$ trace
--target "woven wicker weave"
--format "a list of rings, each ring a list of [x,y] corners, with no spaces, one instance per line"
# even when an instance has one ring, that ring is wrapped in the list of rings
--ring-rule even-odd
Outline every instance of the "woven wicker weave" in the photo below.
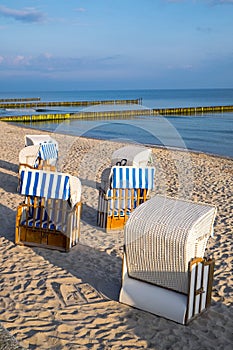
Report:
[[[33,146],[24,147],[19,153],[19,165],[23,164],[33,168],[35,167],[36,161],[38,157],[38,154],[40,146],[38,145],[31,145]]]
[[[128,145],[117,150],[112,154],[111,165],[113,166],[117,164],[117,162],[121,162],[122,159],[124,159],[128,162],[124,165],[131,166],[146,167],[150,161],[151,160],[151,156],[152,150],[145,147],[134,145]]]
[[[188,268],[190,260],[195,257],[203,257],[207,241],[212,232],[214,219],[216,214],[216,210],[214,206],[159,196],[155,196],[135,209],[131,215],[125,227],[125,246],[128,272],[131,277],[177,291],[183,293],[187,294],[188,290]]]
[[[58,142],[50,136],[49,135],[45,135],[39,134],[41,135],[25,135],[25,146],[36,145],[40,145],[44,143],[54,143],[56,145],[57,151],[58,149]]]

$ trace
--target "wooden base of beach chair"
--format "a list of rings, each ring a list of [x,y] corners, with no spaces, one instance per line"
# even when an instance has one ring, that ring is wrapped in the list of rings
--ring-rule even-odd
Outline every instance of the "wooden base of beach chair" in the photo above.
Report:
[[[107,219],[106,230],[121,230],[125,227],[124,226],[128,219],[128,216],[123,216],[125,217],[108,217]]]
[[[35,246],[40,247],[59,250],[67,252],[70,248],[70,239],[60,232],[55,230],[48,230],[34,229],[36,228],[31,229],[27,227],[27,228],[23,226],[19,226],[17,231],[16,232],[15,243],[19,245],[23,245],[35,247]]]
[[[122,230],[128,219],[129,215],[115,216],[109,216],[107,212],[98,211],[97,221],[97,225],[105,229],[107,230],[105,231],[112,230]]]
[[[124,254],[122,277],[122,287],[120,292],[119,301],[130,306],[140,309],[176,322],[181,324],[186,325],[195,318],[207,310],[211,303],[211,298],[214,267],[214,259],[207,260],[202,258],[193,259],[190,263],[189,276],[189,288],[187,294],[180,293],[172,290],[137,279],[130,277],[127,267],[126,257]]]
[[[139,189],[123,190],[127,191],[128,196],[124,196],[122,188],[118,190],[114,189],[112,192],[112,196],[107,197],[105,192],[102,190],[99,191],[98,214],[97,217],[97,225],[101,227],[106,229],[106,231],[111,230],[122,230],[124,227],[130,215],[135,209],[136,207],[145,202],[148,198],[148,190],[144,189]],[[119,209],[113,206],[120,201],[120,203],[124,202],[123,208]],[[130,200],[130,205],[128,204]],[[129,206],[130,209],[126,207]]]

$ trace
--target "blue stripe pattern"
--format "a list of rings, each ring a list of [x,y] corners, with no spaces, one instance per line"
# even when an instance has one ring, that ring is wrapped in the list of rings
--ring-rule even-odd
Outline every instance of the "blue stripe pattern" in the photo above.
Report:
[[[154,185],[154,181],[155,169],[154,167],[141,168],[135,167],[117,166],[112,168],[112,188],[125,188],[132,189],[132,188],[136,189],[140,188],[147,189],[153,189]]]
[[[29,170],[31,171],[22,170],[20,176],[20,190],[19,190],[22,195],[35,196],[55,199],[59,199],[68,200],[70,196],[70,190],[69,175],[64,174],[55,172],[46,172],[42,170]]]
[[[39,156],[42,160],[57,159],[58,155],[57,148],[56,150],[56,145],[53,143],[44,143],[40,145]]]
[[[121,196],[119,190],[116,190],[115,195],[116,196],[113,200],[113,194],[114,196],[113,190],[108,190],[107,195],[110,200],[110,203],[109,208],[111,211],[115,209],[118,214],[118,210],[122,209],[123,211],[127,210],[130,212],[131,210],[136,208],[137,200],[137,192],[135,189],[132,194],[131,191],[126,189],[122,189]]]

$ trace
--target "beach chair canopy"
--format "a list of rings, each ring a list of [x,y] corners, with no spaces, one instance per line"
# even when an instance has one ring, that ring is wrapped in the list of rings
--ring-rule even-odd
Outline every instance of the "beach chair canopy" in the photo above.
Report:
[[[102,172],[101,177],[101,182],[100,187],[103,191],[107,192],[108,190],[115,189],[135,189],[144,188],[150,190],[154,188],[154,182],[155,168],[151,167],[141,168],[129,166],[114,166],[111,168],[107,168]]]
[[[128,275],[133,278],[183,293],[188,293],[188,272],[190,260],[196,257],[203,257],[206,247],[207,240],[213,234],[213,225],[216,213],[216,208],[211,205],[196,203],[184,200],[170,198],[157,195],[136,208],[125,225],[125,250]]]
[[[48,135],[25,135],[25,146],[38,145],[40,145],[44,143],[54,143],[56,146],[57,152],[58,150],[58,143],[55,139]]]
[[[150,190],[153,189],[154,184],[154,180],[155,168],[153,167],[142,168],[125,166],[115,166],[111,168],[110,182],[110,188],[117,189],[117,188],[138,189],[146,189]]]
[[[151,162],[151,158],[152,150],[148,148],[142,146],[134,145],[128,145],[126,146],[121,148],[113,152],[112,156],[111,163],[112,166],[117,165],[128,166],[145,167]]]
[[[52,172],[40,170],[22,170],[20,174],[20,185],[19,190],[20,194],[27,196],[34,196],[55,199],[69,200],[73,206],[80,201],[81,197],[81,183],[79,179],[68,174],[61,173],[57,172]]]
[[[57,148],[55,143],[42,143],[40,146],[39,150],[39,154],[38,155],[42,160],[57,159],[58,157],[58,153]]]

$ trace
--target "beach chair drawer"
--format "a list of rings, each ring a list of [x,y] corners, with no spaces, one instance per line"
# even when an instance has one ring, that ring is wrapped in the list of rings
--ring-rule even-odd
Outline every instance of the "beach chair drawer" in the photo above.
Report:
[[[24,226],[20,226],[19,229],[19,233],[18,240],[16,243],[20,245],[35,246],[42,247],[59,250],[62,251],[68,251],[70,247],[70,239],[59,231],[53,230],[42,230],[33,228],[29,228]]]

